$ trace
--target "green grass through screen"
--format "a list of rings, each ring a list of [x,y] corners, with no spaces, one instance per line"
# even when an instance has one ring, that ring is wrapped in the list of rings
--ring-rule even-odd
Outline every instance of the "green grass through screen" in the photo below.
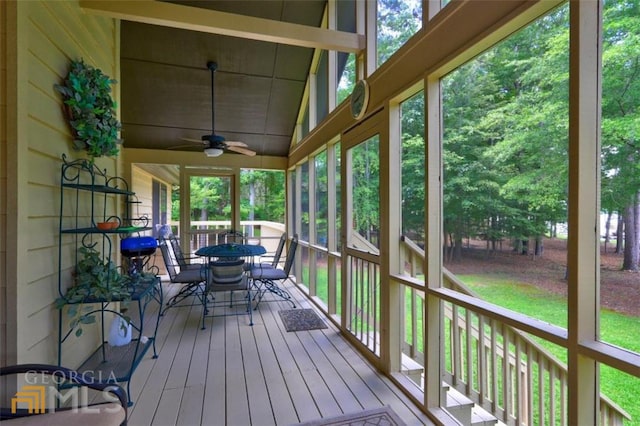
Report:
[[[541,290],[533,286],[512,281],[503,277],[492,277],[485,275],[458,275],[457,277],[477,293],[485,300],[492,303],[548,322],[566,328],[567,324],[567,303],[564,298]],[[624,425],[640,425],[640,379],[628,375],[620,371],[601,364],[600,388],[602,393],[608,397],[631,415],[633,420]],[[640,331],[640,318],[634,317],[603,309],[601,313],[601,340],[640,353],[640,339],[638,335]],[[555,345],[537,338],[536,340],[563,362],[567,362],[566,350]]]

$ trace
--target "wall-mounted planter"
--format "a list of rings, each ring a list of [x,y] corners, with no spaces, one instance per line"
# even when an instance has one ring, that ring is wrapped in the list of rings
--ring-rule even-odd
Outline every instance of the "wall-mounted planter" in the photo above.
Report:
[[[76,150],[86,150],[89,156],[93,158],[103,156],[116,156],[119,152],[119,146],[122,142],[118,135],[122,125],[116,117],[115,109],[117,105],[111,97],[111,85],[117,82],[101,72],[103,71],[86,64],[82,59],[78,61],[72,61],[69,72],[62,85],[57,84],[53,85],[57,91],[61,93],[64,99],[64,112],[70,126],[74,138],[73,145]]]

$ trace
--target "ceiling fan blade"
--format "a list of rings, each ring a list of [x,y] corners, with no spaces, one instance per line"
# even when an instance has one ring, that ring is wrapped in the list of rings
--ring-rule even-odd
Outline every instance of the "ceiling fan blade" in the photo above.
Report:
[[[180,139],[186,142],[196,143],[198,144],[205,145],[206,143],[202,140],[193,139],[189,138],[182,138]]]
[[[200,151],[203,149],[200,147],[195,146],[192,142],[191,144],[187,144],[172,146],[165,149],[172,150],[181,150],[187,149],[194,150],[196,149]]]
[[[226,140],[224,141],[225,145],[230,146],[241,147],[248,148],[248,146],[246,143],[238,141],[228,141]]]
[[[246,148],[235,146],[227,146],[226,150],[235,152],[249,156],[255,156],[256,152]]]

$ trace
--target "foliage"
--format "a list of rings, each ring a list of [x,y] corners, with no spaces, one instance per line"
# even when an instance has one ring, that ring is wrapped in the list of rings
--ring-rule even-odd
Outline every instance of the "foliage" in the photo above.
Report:
[[[95,323],[95,317],[90,306],[82,306],[82,304],[100,301],[121,301],[126,304],[132,298],[129,286],[130,282],[129,277],[120,274],[114,263],[103,259],[102,254],[93,247],[82,247],[78,250],[81,257],[77,264],[76,270],[74,275],[75,283],[64,296],[56,300],[56,307],[60,309],[69,304],[68,314],[71,318],[70,329],[80,325]],[[77,337],[82,334],[82,328],[78,327],[76,332]]]
[[[262,220],[283,223],[285,214],[285,173],[281,171],[257,170],[242,170],[240,174],[240,198],[241,220]],[[191,178],[189,193],[192,220],[229,220],[231,209],[230,180],[224,177],[216,176],[195,176]],[[179,220],[179,204],[180,188],[176,186],[172,190],[172,220]]]
[[[468,63],[458,68],[442,80],[443,105],[444,183],[444,229],[449,241],[458,246],[467,236],[480,237],[492,241],[540,238],[553,224],[567,222],[569,97],[569,7],[565,5],[532,23]],[[602,106],[602,206],[605,211],[621,213],[634,204],[640,183],[640,63],[640,6],[638,0],[622,0],[604,3]]]
[[[378,0],[376,4],[377,10],[377,32],[376,36],[377,56],[377,65],[380,66],[386,61],[422,27],[422,1],[410,0]],[[337,92],[337,103],[339,104],[351,94],[356,80],[356,55],[338,52],[339,73],[340,79]]]
[[[263,220],[284,223],[285,213],[285,173],[281,171],[257,170],[242,170],[240,175],[241,185],[241,220]]]
[[[328,218],[329,214],[328,195],[328,174],[327,153],[326,150],[319,153],[314,157],[315,181],[316,187],[314,188],[315,196],[315,206],[312,207],[315,211],[315,226],[316,242],[326,247],[328,238]]]
[[[230,218],[231,198],[231,181],[229,177],[207,176],[191,177],[189,191],[191,213],[190,217],[194,220],[227,220]]]
[[[379,139],[377,135],[351,149],[352,153],[352,162],[353,174],[352,178],[353,202],[353,228],[362,236],[377,246],[377,235],[380,225],[379,207],[380,199],[380,158]]]
[[[376,40],[377,50],[377,65],[380,66],[408,40],[412,36],[419,30],[422,24],[422,2],[411,0],[379,0],[376,2],[377,8],[377,36]]]
[[[424,244],[425,236],[425,217],[424,213],[425,193],[424,184],[425,180],[424,105],[424,92],[422,91],[403,102],[401,106],[402,146],[402,232],[420,245]]]
[[[119,149],[118,145],[122,142],[118,136],[121,126],[116,116],[115,110],[117,106],[111,97],[111,87],[116,81],[103,74],[101,70],[88,65],[82,59],[78,61],[72,61],[70,69],[63,85],[55,84],[55,89],[63,95],[69,122],[73,132],[74,140],[74,148],[78,150],[86,150],[91,157],[114,156],[118,154]]]
[[[640,185],[640,3],[636,0],[616,2],[604,9],[606,25],[603,31],[603,98],[602,107],[603,115],[602,122],[603,158],[602,162],[603,176],[602,202],[607,211],[623,212],[626,207],[633,204],[637,192]]]

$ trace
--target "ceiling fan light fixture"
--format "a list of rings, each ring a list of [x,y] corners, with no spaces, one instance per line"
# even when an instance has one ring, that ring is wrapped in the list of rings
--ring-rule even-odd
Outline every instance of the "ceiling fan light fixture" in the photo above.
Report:
[[[204,152],[207,156],[208,157],[217,157],[221,155],[224,151],[223,150],[219,148],[215,148],[209,147],[204,150]]]
[[[218,157],[228,150],[248,156],[255,156],[256,152],[248,148],[248,145],[243,142],[235,141],[226,142],[224,137],[215,134],[215,116],[214,75],[218,65],[214,62],[208,62],[207,67],[211,72],[211,133],[206,135],[202,135],[200,141],[188,138],[181,138],[186,141],[193,143],[202,143],[205,147],[204,152],[207,157]]]

